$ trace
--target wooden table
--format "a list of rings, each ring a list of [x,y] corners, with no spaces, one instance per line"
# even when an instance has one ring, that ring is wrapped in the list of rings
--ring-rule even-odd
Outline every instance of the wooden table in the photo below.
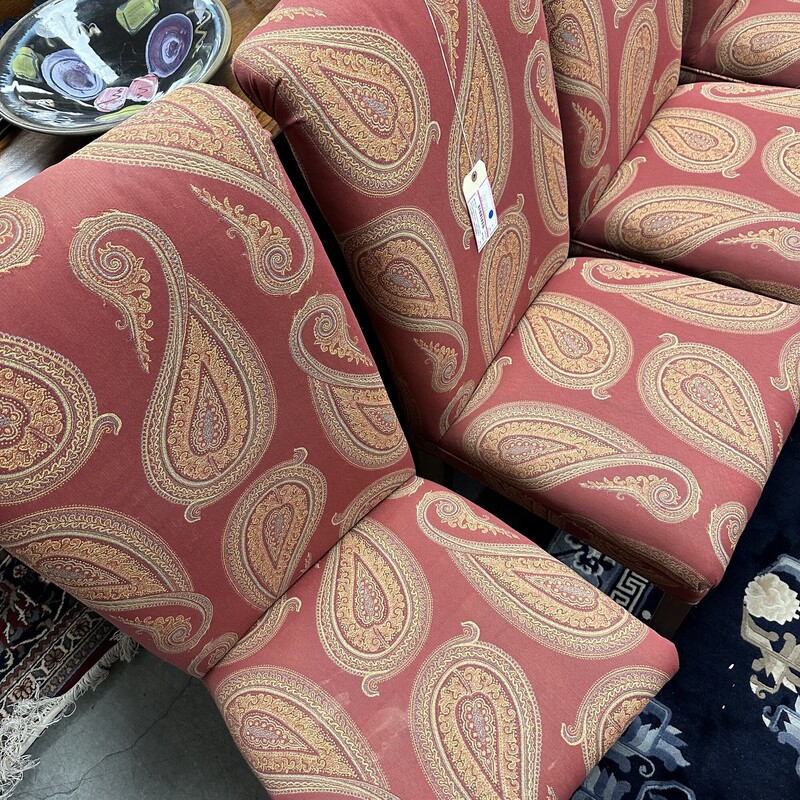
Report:
[[[0,142],[0,196],[4,196],[32,177],[71,154],[90,141],[92,137],[49,135],[13,128]],[[232,29],[231,54],[246,36],[267,14],[277,4],[278,0],[223,0],[231,17]],[[244,96],[233,75],[229,53],[229,57],[213,78],[212,83],[226,86],[240,96]],[[0,0],[3,5],[3,12],[9,16],[22,16],[30,7],[30,0]],[[258,112],[259,120],[273,133],[277,133],[277,125],[266,113]]]

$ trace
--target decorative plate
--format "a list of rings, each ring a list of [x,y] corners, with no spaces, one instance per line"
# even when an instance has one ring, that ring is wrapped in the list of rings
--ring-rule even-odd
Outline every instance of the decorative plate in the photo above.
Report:
[[[187,83],[208,80],[224,61],[231,42],[230,21],[222,0],[51,0],[22,18],[0,41],[0,115],[20,126],[45,133],[88,134],[101,133],[171,90]]]

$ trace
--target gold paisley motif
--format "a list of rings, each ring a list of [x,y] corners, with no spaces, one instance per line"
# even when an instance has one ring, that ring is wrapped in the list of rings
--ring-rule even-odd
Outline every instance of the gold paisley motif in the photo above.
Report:
[[[409,207],[388,212],[353,232],[343,240],[343,250],[358,289],[372,310],[392,324],[409,331],[425,335],[445,335],[454,341],[446,345],[436,340],[415,338],[414,342],[422,351],[431,369],[431,387],[438,392],[446,392],[456,387],[463,374],[469,352],[469,340],[463,326],[460,294],[453,261],[442,233],[432,218],[421,210]]]
[[[44,220],[38,209],[29,202],[14,197],[0,197],[0,275],[31,264],[38,255],[38,250],[44,236],[45,228]]]
[[[294,317],[290,334],[290,348],[294,361],[307,375],[317,413],[329,440],[343,458],[354,465],[367,469],[384,469],[407,455],[407,443],[382,381],[371,359],[350,336],[347,315],[340,299],[336,295],[324,294],[311,297]]]
[[[442,437],[461,415],[468,403],[475,389],[475,381],[469,381],[461,385],[446,407],[439,420],[439,432]]]
[[[330,793],[358,800],[399,800],[389,790],[387,780],[367,740],[339,702],[307,678],[291,670],[275,667],[245,668],[225,678],[215,692],[215,697],[236,743],[255,773],[265,781],[273,794]]]
[[[633,302],[671,318],[717,331],[721,330],[733,333],[759,335],[781,331],[797,324],[800,319],[800,307],[737,288],[722,286],[705,279],[678,277],[673,273],[643,265],[615,260],[596,259],[584,262],[581,274],[588,285],[605,292],[618,293]]]
[[[309,7],[296,7],[294,8],[285,8],[275,9],[271,11],[261,24],[264,25],[281,21],[285,19],[293,20],[300,16],[309,17],[326,18],[326,14],[321,10]]]
[[[721,37],[716,48],[717,63],[722,70],[741,79],[758,79],[773,75],[795,64],[800,56],[800,14],[772,12],[764,15],[751,15],[729,28]]]
[[[698,343],[680,343],[674,334],[665,334],[660,337],[664,343],[647,355],[640,364],[638,377],[639,393],[647,409],[658,422],[677,437],[719,462],[743,474],[763,487],[773,463],[773,446],[769,423],[758,386],[742,365],[722,350]]]
[[[451,129],[448,154],[448,184],[452,211],[464,232],[464,248],[469,249],[472,228],[462,191],[463,178],[470,173],[476,161],[480,159],[485,163],[496,206],[500,204],[509,174],[512,151],[513,127],[513,114],[508,82],[499,46],[486,14],[478,0],[466,0],[467,18],[466,38],[467,46],[458,95],[458,108],[469,145],[469,154],[465,145],[461,125],[454,122]]]
[[[617,318],[597,305],[570,295],[547,291],[540,294],[528,310],[518,326],[521,346],[528,362],[538,374],[557,386],[577,390],[590,390],[594,398],[605,399],[609,398],[608,390],[626,374],[632,361],[633,344],[627,331]]]
[[[478,280],[478,321],[482,350],[487,362],[493,360],[505,341],[515,322],[514,311],[522,289],[529,262],[531,245],[531,231],[526,217],[523,213],[524,198],[519,194],[516,205],[501,214],[497,231],[489,241],[481,255]]]
[[[654,70],[659,47],[659,23],[654,12],[655,0],[649,0],[637,10],[626,35],[620,62],[621,75],[618,102],[618,112],[619,128],[618,140],[620,161],[624,160],[637,138],[642,127],[645,102],[653,81]]]
[[[240,205],[232,206],[228,199],[218,200],[206,189],[192,188],[196,195],[230,224],[229,235],[238,234],[244,242],[254,279],[262,290],[272,295],[296,292],[310,275],[313,265],[313,243],[304,217],[287,193],[288,185],[282,167],[261,126],[244,103],[216,87],[193,85],[171,93],[162,103],[147,108],[143,117],[131,120],[124,130],[116,128],[72,157],[151,168],[156,167],[221,181],[254,194],[254,207],[266,207],[277,212],[282,225],[274,227]],[[298,239],[299,252],[292,252],[283,234],[292,231]]]
[[[742,244],[749,245],[752,250],[762,246],[776,253],[785,260],[794,261],[800,261],[800,229],[793,227],[779,226],[739,233],[735,236],[720,239],[719,244],[724,245],[731,245]]]
[[[282,100],[313,132],[309,142],[341,180],[359,192],[371,196],[392,196],[407,188],[422,168],[431,142],[439,137],[439,126],[430,119],[431,110],[424,75],[411,55],[397,40],[377,29],[365,27],[306,27],[275,31],[267,30],[248,38],[235,54],[237,63],[265,76]]]
[[[706,98],[719,103],[732,103],[740,107],[747,107],[783,116],[800,117],[800,93],[795,89],[772,87],[767,87],[743,83],[703,83],[700,88],[701,94]]]
[[[287,180],[274,149],[269,146],[268,136],[247,104],[222,87],[194,84],[171,92],[158,103],[151,105],[126,121],[127,125],[114,127],[103,136],[75,153],[70,158],[169,170],[222,181],[250,192],[271,206],[276,201],[274,196],[281,195],[280,204],[287,209],[288,218],[303,224],[301,214],[286,198]]]
[[[275,426],[275,396],[272,381],[259,350],[241,325],[213,294],[192,277],[184,273],[181,256],[169,237],[154,223],[129,213],[112,211],[81,221],[70,251],[73,267],[83,282],[104,299],[112,301],[125,315],[124,323],[132,327],[134,342],[141,343],[149,328],[141,302],[147,299],[137,287],[148,285],[141,264],[154,256],[163,273],[171,312],[164,357],[146,413],[142,435],[142,453],[146,476],[152,489],[170,502],[187,506],[185,516],[188,521],[199,520],[199,512],[238,485],[257,464],[269,444]],[[114,274],[122,276],[119,286],[115,286]],[[141,361],[143,352],[137,343],[137,353]]]
[[[669,679],[668,675],[659,670],[643,665],[632,665],[615,669],[595,682],[582,702],[573,725],[562,724],[561,736],[569,745],[580,746],[587,770],[591,770],[617,740],[634,718],[638,715]]]
[[[800,214],[788,213],[737,193],[688,185],[675,185],[640,191],[623,199],[609,214],[605,224],[605,236],[610,246],[621,252],[644,254],[659,260],[668,260],[681,257],[701,246],[737,228],[773,222],[780,219],[800,226]],[[800,230],[783,228],[784,235],[776,239],[754,240],[751,234],[740,234],[735,243],[764,244],[776,250],[786,259],[800,260]],[[726,244],[735,240],[724,240]]]
[[[310,541],[321,519],[327,496],[327,483],[319,469],[306,463],[307,453],[303,448],[295,450],[293,459],[276,466],[257,479],[240,498],[229,516],[223,539],[223,562],[230,581],[240,596],[256,608],[265,609],[284,593],[296,578],[296,573]]]
[[[302,609],[302,602],[299,598],[282,595],[275,602],[258,621],[238,642],[216,666],[224,668],[247,659],[259,652],[277,635],[291,611],[298,612]]]
[[[443,30],[439,38],[448,53],[450,75],[455,75],[457,70],[460,25],[459,14],[459,0],[428,0],[427,4],[441,25]]]
[[[766,173],[770,179],[780,187],[800,197],[800,134],[793,128],[789,126],[782,126],[777,129],[782,134],[767,142],[762,151],[762,163]]]
[[[151,274],[144,266],[144,258],[138,257],[126,246],[109,242],[104,246],[99,246],[91,237],[78,234],[73,240],[70,250],[70,264],[75,275],[85,287],[116,307],[123,316],[115,325],[120,330],[128,330],[132,338],[139,363],[145,372],[149,372],[151,360],[148,343],[154,339],[149,332],[153,324],[149,316],[152,307],[149,301],[151,290],[150,286]]]
[[[272,382],[260,353],[245,330],[215,296],[190,277],[188,281],[188,314],[185,337],[179,358],[164,363],[147,412],[143,434],[143,451],[148,479],[155,490],[171,502],[188,505],[184,516],[190,521],[197,520],[201,508],[215,501],[238,485],[260,461],[270,441],[275,423],[275,397]]]
[[[218,199],[207,190],[191,187],[196,196],[231,226],[228,230],[228,237],[239,236],[245,245],[249,263],[254,280],[261,290],[270,295],[290,295],[298,292],[311,276],[313,265],[313,244],[309,230],[302,217],[287,198],[276,191],[272,197],[272,202],[294,230],[300,240],[301,250],[298,258],[291,248],[291,238],[284,235],[283,228],[254,213],[247,214],[243,205],[232,206],[228,198]]]
[[[670,39],[673,49],[679,53],[682,47],[683,24],[684,4],[683,0],[667,0],[666,7],[666,13],[667,25]],[[691,4],[692,0],[686,0],[686,4]]]
[[[431,618],[431,594],[424,572],[410,551],[396,535],[383,525],[366,518],[345,536],[327,557],[317,601],[316,616],[320,641],[331,660],[344,671],[362,678],[362,690],[367,697],[379,695],[378,684],[401,673],[418,655],[430,630]]]
[[[733,552],[744,530],[748,520],[748,513],[746,508],[738,502],[729,502],[713,509],[708,527],[708,534],[714,551],[723,567],[727,567]]]
[[[609,136],[610,107],[608,102],[609,84],[608,47],[605,31],[606,27],[602,5],[596,0],[551,0],[544,4],[557,89],[576,98],[586,98],[599,108],[600,116],[576,100],[572,104],[583,136],[579,163],[585,168],[590,169],[598,165],[606,152]]]
[[[613,0],[613,4],[615,9],[614,20],[614,27],[618,29],[620,20],[632,11],[636,4],[636,0]]]
[[[114,414],[99,414],[95,394],[86,378],[74,364],[56,352],[31,340],[0,333],[0,505],[15,504],[39,498],[60,486],[80,470],[95,450],[105,433],[118,434],[122,424],[120,418]]]
[[[658,112],[645,131],[645,135],[660,157],[672,166],[683,171],[697,174],[718,173],[731,178],[739,176],[737,169],[747,162],[755,151],[755,137],[749,128],[731,116],[708,110],[688,107],[662,109]]]
[[[526,68],[525,91],[526,101],[531,117],[532,160],[540,212],[550,233],[562,236],[568,234],[568,193],[561,126],[549,120],[548,115],[558,121],[557,103],[554,91],[550,50],[545,41],[538,41],[530,54]]]
[[[538,24],[540,13],[540,0],[510,0],[510,6],[512,21],[516,29],[522,33],[528,35],[532,34]]]
[[[47,579],[58,585],[85,604],[102,613],[118,625],[124,625],[149,636],[160,651],[171,654],[184,652],[196,647],[209,627],[213,613],[210,599],[194,592],[190,580],[178,557],[163,539],[135,519],[106,509],[77,506],[53,509],[31,514],[0,526],[0,543],[13,554]]]
[[[464,622],[463,634],[444,643],[426,659],[414,684],[409,712],[417,758],[438,800],[469,797],[484,800],[524,800],[538,796],[541,752],[542,726],[537,702],[527,676],[518,663],[497,646],[480,640],[480,630],[474,622]]]
[[[604,421],[567,407],[535,402],[518,402],[499,405],[483,413],[471,422],[464,435],[464,447],[474,463],[494,474],[504,477],[518,488],[528,491],[545,492],[570,481],[600,473],[597,480],[585,481],[579,485],[588,489],[612,492],[621,498],[630,497],[656,519],[669,523],[677,523],[695,515],[699,509],[700,487],[691,471],[673,459],[652,453],[639,442]]]
[[[761,280],[749,278],[746,279],[720,269],[702,273],[702,278],[743,289],[749,292],[763,295],[788,302],[795,305],[800,305],[800,287],[792,286],[781,282]]]
[[[187,672],[197,678],[201,678],[220,662],[227,653],[235,646],[238,641],[238,635],[234,632],[228,632],[210,641],[204,646],[199,654],[195,657],[187,668]]]
[[[779,375],[771,379],[771,383],[777,390],[789,392],[796,408],[800,409],[800,334],[794,334],[783,346],[780,353],[778,365]]]
[[[428,492],[417,506],[417,520],[421,529],[431,540],[447,549],[451,558],[468,581],[501,616],[536,642],[552,650],[576,658],[592,659],[617,657],[638,645],[646,637],[647,629],[619,606],[569,569],[528,542],[475,513],[464,500],[450,492]]]
[[[415,477],[415,471],[412,467],[384,475],[361,491],[349,504],[344,512],[334,514],[331,520],[333,524],[339,526],[339,537],[343,536],[384,499]]]

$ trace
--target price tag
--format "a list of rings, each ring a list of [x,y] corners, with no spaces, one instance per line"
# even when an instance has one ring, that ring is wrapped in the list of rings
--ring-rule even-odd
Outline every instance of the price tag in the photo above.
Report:
[[[463,191],[476,240],[478,252],[481,252],[488,241],[498,228],[497,215],[491,185],[489,180],[485,163],[480,159],[463,181]]]

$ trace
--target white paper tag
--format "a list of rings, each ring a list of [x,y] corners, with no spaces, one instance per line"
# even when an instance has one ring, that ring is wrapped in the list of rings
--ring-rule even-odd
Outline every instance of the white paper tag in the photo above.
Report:
[[[488,178],[486,164],[480,159],[463,181],[463,192],[475,235],[478,252],[481,252],[488,241],[498,228],[497,215],[491,185]]]

